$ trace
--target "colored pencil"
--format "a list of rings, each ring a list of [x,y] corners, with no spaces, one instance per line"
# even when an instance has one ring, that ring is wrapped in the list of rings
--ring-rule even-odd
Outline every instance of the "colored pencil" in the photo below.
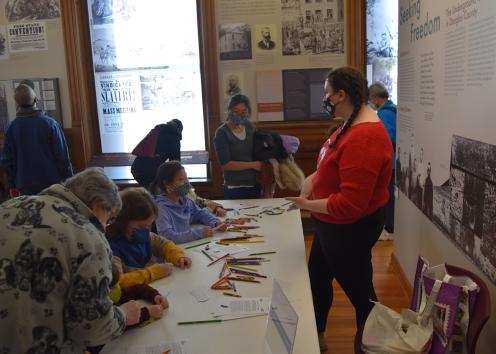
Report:
[[[217,319],[212,319],[214,320],[209,320],[191,321],[181,322],[177,322],[178,325],[186,325],[197,324],[214,323],[218,323],[223,322],[223,320]]]
[[[229,293],[227,292],[223,292],[223,295],[234,297],[241,298],[242,296],[238,294]]]
[[[186,247],[185,248],[185,249],[189,249],[204,245],[209,243],[212,241],[209,241],[205,242],[198,244]]]
[[[261,255],[274,254],[277,252],[275,251],[269,251],[265,252],[253,253],[249,254],[249,256]]]
[[[231,268],[239,269],[243,270],[256,272],[257,270],[258,269],[252,268],[241,266],[236,265],[228,264],[228,267]]]
[[[230,277],[227,279],[235,281],[249,282],[254,283],[261,283],[261,281],[256,280],[252,279],[248,279],[236,277]]]
[[[208,258],[212,261],[215,260],[209,255],[208,254],[205,250],[201,250],[202,253]]]
[[[227,240],[223,241],[220,241],[220,244],[238,243],[263,243],[266,241],[257,241],[241,240],[235,240],[233,241]]]
[[[229,269],[234,273],[239,274],[248,275],[256,277],[267,278],[267,276],[260,274],[252,272],[245,271],[236,269],[234,268]]]
[[[253,205],[255,206],[250,206],[241,208],[238,210],[245,210],[260,207],[257,205]]]
[[[225,255],[221,257],[216,259],[207,265],[208,266],[210,266],[214,264],[220,260],[225,258],[229,256],[229,253],[226,253]]]

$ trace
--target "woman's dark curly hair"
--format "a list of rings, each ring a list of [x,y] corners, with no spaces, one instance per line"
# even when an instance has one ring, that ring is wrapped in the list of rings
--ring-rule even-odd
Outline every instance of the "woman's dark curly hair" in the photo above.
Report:
[[[341,130],[336,137],[334,141],[330,142],[329,147],[334,148],[339,140],[346,132],[350,128],[363,105],[367,103],[368,99],[368,95],[367,82],[361,72],[354,68],[350,67],[343,67],[332,71],[328,74],[327,79],[328,84],[332,87],[334,94],[341,90],[345,92],[349,97],[354,108],[353,112],[347,121],[342,126]]]

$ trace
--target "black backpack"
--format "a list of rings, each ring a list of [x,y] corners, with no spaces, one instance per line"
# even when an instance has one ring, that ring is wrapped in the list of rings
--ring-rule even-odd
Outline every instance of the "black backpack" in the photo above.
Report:
[[[285,149],[280,135],[276,132],[270,131],[258,130],[254,132],[253,140],[253,159],[257,161],[266,161],[271,158],[280,159],[288,158],[289,156]]]

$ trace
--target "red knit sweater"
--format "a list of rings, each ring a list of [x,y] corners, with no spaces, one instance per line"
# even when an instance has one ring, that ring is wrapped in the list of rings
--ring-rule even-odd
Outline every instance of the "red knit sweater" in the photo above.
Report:
[[[322,221],[333,224],[350,224],[372,213],[386,204],[389,198],[388,187],[392,172],[393,149],[390,139],[382,122],[367,122],[352,126],[340,139],[333,149],[329,148],[330,141],[334,141],[341,128],[337,130],[322,146],[317,163],[317,170],[313,180],[313,199],[327,199],[327,210],[329,215],[320,213],[312,213],[313,216]]]

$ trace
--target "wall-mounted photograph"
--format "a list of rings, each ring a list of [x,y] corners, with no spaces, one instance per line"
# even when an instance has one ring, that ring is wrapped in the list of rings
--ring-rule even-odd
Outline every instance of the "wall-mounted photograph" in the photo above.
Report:
[[[60,5],[59,0],[6,0],[5,5],[5,16],[9,22],[52,19],[60,17]]]
[[[235,60],[252,59],[251,30],[250,24],[224,24],[219,26],[219,38],[220,60]]]
[[[257,52],[261,53],[266,52],[273,52],[277,47],[277,35],[278,31],[276,29],[276,24],[263,24],[261,25],[255,25],[255,34],[256,48]]]
[[[282,51],[284,56],[297,55],[340,54],[344,54],[344,0],[326,1],[290,0],[281,0],[282,20],[282,42],[283,47]]]

